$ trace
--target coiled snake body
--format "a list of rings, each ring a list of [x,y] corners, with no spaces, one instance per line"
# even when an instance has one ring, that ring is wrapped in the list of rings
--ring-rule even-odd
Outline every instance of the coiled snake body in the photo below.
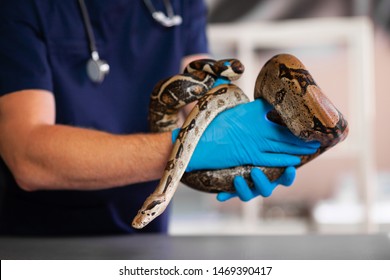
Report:
[[[218,76],[232,81],[239,78],[245,69],[237,59],[217,61],[206,59],[190,63],[187,67],[184,74],[174,76],[159,83],[153,90],[149,110],[150,129],[155,132],[170,131],[177,127],[179,109],[195,100],[199,100],[185,121],[178,136],[158,187],[146,200],[131,224],[136,228],[141,228],[145,226],[164,211],[174,194],[180,181],[193,188],[208,192],[218,192],[223,191],[234,192],[233,180],[235,176],[239,175],[243,176],[249,185],[253,185],[250,176],[250,171],[255,166],[241,166],[233,168],[220,170],[207,170],[185,173],[186,168],[198,142],[202,134],[210,122],[221,112],[249,100],[239,87],[233,84],[224,84],[212,88]],[[269,119],[288,128],[296,136],[306,141],[317,140],[322,144],[315,154],[307,156],[301,156],[301,166],[343,140],[348,135],[348,125],[343,116],[322,92],[302,63],[294,56],[287,54],[282,54],[273,57],[262,68],[256,80],[254,98],[263,98],[275,108],[268,115]],[[284,172],[284,168],[275,168],[259,167],[271,181],[275,180]]]

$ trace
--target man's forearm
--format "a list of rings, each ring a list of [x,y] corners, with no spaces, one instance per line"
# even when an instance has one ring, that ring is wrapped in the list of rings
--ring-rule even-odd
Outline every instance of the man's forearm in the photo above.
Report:
[[[28,144],[18,156],[17,165],[14,169],[14,174],[21,187],[27,190],[52,189],[78,189],[91,190],[124,185],[139,182],[149,181],[160,177],[171,148],[171,142],[170,133],[156,134],[114,135],[102,132],[59,125],[42,125],[32,130],[28,136]]]

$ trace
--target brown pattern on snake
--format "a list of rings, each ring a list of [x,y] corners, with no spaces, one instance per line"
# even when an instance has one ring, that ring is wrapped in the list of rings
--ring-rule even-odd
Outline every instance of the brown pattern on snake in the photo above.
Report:
[[[153,92],[150,111],[151,128],[155,131],[173,130],[177,121],[177,111],[185,102],[178,97],[188,96],[188,100],[193,100],[200,97],[199,101],[185,122],[174,146],[171,157],[159,185],[153,194],[147,198],[141,209],[133,221],[133,227],[142,228],[165,210],[176,189],[180,179],[189,186],[198,190],[209,192],[218,192],[223,191],[234,192],[233,180],[236,175],[243,176],[249,185],[253,185],[250,176],[250,171],[255,166],[242,166],[230,169],[198,171],[189,173],[183,173],[186,167],[198,141],[206,127],[217,114],[238,104],[248,102],[247,98],[236,85],[222,85],[210,90],[210,86],[214,83],[215,77],[223,74],[222,68],[224,63],[209,60],[197,62],[187,67],[187,73],[167,80],[158,85],[157,90]],[[268,114],[269,119],[281,125],[287,126],[294,135],[306,141],[318,140],[322,145],[315,154],[301,157],[303,165],[343,140],[348,135],[348,125],[343,116],[317,86],[312,77],[301,62],[294,56],[286,54],[281,54],[270,59],[261,70],[256,81],[254,97],[266,99],[275,109]],[[275,180],[284,172],[284,168],[276,168],[258,167],[265,173],[270,180]],[[231,65],[239,65],[239,61],[233,60]],[[191,79],[195,83],[184,84]],[[181,82],[183,87],[173,85]],[[208,74],[198,73],[200,69]],[[220,66],[212,68],[216,63]]]

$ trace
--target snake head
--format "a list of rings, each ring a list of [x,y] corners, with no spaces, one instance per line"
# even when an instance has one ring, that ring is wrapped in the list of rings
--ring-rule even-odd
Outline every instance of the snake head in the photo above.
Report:
[[[133,220],[132,223],[132,227],[139,229],[143,228],[162,213],[163,213],[167,206],[167,203],[164,195],[152,195],[147,198],[142,207],[138,212],[136,216]]]

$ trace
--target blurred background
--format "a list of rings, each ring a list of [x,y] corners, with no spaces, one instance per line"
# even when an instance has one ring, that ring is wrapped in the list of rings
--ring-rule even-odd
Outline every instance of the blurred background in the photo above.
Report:
[[[276,53],[290,53],[296,55],[306,66],[320,87],[346,117],[350,125],[350,135],[344,142],[298,170],[295,184],[288,188],[281,186],[276,189],[271,197],[243,203],[236,198],[224,203],[217,202],[214,195],[202,193],[181,185],[175,196],[172,207],[173,217],[170,227],[170,234],[265,234],[350,233],[386,232],[390,230],[390,143],[389,119],[390,91],[388,82],[390,70],[390,0],[248,0],[244,1],[228,0],[207,0],[209,11],[209,39],[212,53],[217,58],[236,57],[246,65],[246,72],[239,84],[252,98],[255,79],[263,64]]]

